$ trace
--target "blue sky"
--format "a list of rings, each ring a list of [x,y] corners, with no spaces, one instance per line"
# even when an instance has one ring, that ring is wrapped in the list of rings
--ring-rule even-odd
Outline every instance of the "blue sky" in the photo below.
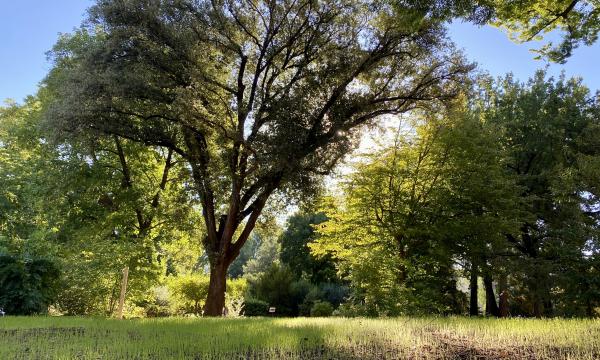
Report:
[[[35,93],[39,82],[43,79],[50,67],[45,54],[52,47],[60,33],[70,32],[79,25],[84,17],[85,9],[92,4],[93,0],[0,0],[0,103],[8,97],[20,102],[25,96]],[[545,66],[545,62],[533,60],[534,54],[527,50],[534,45],[513,43],[500,30],[486,26],[481,28],[468,24],[455,23],[450,26],[450,35],[460,48],[464,49],[469,59],[478,63],[480,67],[496,77],[512,71],[518,79],[525,80],[537,69]],[[556,75],[564,70],[568,76],[581,76],[588,87],[593,91],[600,90],[600,42],[591,47],[584,47],[577,49],[566,65],[551,64],[549,72]]]
[[[581,46],[574,50],[573,56],[569,58],[566,64],[562,65],[533,59],[537,55],[529,50],[537,47],[535,43],[518,44],[511,41],[504,31],[490,26],[479,27],[466,23],[454,22],[449,29],[449,35],[459,48],[463,49],[470,60],[478,63],[479,68],[487,71],[494,76],[501,76],[512,71],[516,78],[524,81],[534,74],[536,70],[549,65],[548,74],[558,76],[563,70],[568,77],[582,77],[584,84],[594,92],[600,89],[600,41],[589,47]]]

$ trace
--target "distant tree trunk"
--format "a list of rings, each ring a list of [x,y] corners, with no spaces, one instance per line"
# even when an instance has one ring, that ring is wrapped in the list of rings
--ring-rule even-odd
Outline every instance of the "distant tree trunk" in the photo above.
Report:
[[[537,318],[541,318],[542,316],[542,309],[541,302],[538,296],[536,295],[534,296],[533,309],[533,315]]]
[[[486,296],[486,315],[491,316],[499,317],[500,314],[499,309],[497,304],[493,287],[493,281],[490,275],[486,272],[484,276],[484,284]]]
[[[478,273],[476,264],[472,264],[470,274],[470,305],[469,312],[470,316],[479,316],[478,295]]]
[[[591,300],[588,298],[586,302],[586,315],[591,318],[595,316],[594,311]]]
[[[533,303],[534,316],[538,318],[545,317],[549,317],[553,316],[553,306],[550,294],[548,274],[544,273],[541,269],[537,269],[533,279],[534,281],[531,287],[531,291],[533,292],[534,305]]]
[[[508,297],[507,274],[501,274],[499,278],[499,317],[508,317],[509,311]]]
[[[551,298],[550,298],[549,294],[546,294],[545,297],[547,297],[543,300],[544,310],[544,316],[548,317],[552,317],[554,314],[554,310]]]

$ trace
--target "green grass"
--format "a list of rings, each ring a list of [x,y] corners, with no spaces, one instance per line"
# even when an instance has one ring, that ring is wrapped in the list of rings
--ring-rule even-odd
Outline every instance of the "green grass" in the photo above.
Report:
[[[215,319],[151,319],[125,320],[61,317],[0,317],[0,359],[322,359],[401,359],[405,358],[460,359],[476,358],[481,359],[600,359],[600,320],[565,320],[434,318],[360,319],[331,318],[327,319],[269,319],[265,318]]]

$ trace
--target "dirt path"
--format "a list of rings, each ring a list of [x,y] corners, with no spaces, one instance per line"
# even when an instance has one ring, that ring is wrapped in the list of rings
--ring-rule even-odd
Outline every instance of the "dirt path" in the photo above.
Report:
[[[429,333],[433,338],[436,346],[435,351],[440,355],[439,359],[476,359],[480,360],[503,359],[516,359],[523,360],[538,359],[534,349],[525,347],[498,348],[494,347],[483,347],[479,346],[474,342],[468,338],[454,335],[447,333],[433,331]]]

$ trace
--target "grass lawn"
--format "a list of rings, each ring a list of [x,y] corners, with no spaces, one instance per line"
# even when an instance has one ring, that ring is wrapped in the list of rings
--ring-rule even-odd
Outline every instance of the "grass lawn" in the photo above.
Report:
[[[308,318],[286,319],[249,318],[231,319],[154,319],[126,320],[62,317],[0,317],[0,359],[406,359],[600,359],[600,320],[562,320],[438,318],[353,319],[332,318],[326,319]]]

